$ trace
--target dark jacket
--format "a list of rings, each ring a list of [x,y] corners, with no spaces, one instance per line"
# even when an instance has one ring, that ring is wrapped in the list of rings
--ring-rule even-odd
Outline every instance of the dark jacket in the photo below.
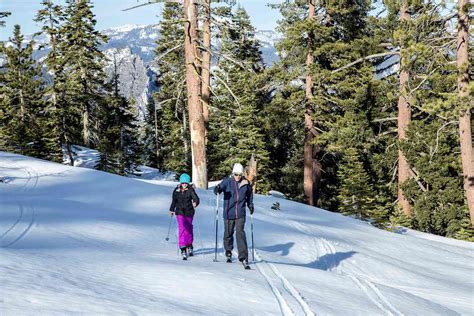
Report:
[[[253,209],[253,196],[252,187],[249,181],[243,176],[238,183],[234,178],[235,177],[231,176],[226,178],[219,184],[217,189],[218,193],[224,193],[224,200],[223,215],[224,219],[235,219],[247,216],[246,215],[246,206]]]
[[[192,204],[193,200],[196,204],[196,206],[199,205],[199,198],[194,189],[190,184],[187,189],[183,191],[181,188],[181,185],[178,185],[176,189],[173,192],[172,198],[172,202],[170,208],[170,212],[175,212],[176,215],[193,216],[195,212],[194,208]]]

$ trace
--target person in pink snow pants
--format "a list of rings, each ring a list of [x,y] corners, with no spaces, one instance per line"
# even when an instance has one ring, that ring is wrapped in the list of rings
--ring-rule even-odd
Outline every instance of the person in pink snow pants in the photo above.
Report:
[[[189,175],[185,173],[182,173],[179,179],[180,183],[174,190],[172,196],[172,201],[169,212],[171,216],[176,215],[178,225],[179,243],[178,241],[179,247],[183,256],[193,256],[193,218],[195,213],[195,209],[199,204],[199,198],[191,184],[190,186],[191,179]]]

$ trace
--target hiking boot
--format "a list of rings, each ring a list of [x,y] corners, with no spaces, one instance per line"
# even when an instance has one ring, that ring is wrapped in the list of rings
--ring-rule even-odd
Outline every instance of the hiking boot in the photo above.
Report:
[[[187,248],[188,257],[189,256],[193,256],[193,245],[189,245]]]
[[[238,260],[242,263],[243,267],[247,270],[250,270],[251,269],[248,263],[248,260],[246,259],[240,259]]]

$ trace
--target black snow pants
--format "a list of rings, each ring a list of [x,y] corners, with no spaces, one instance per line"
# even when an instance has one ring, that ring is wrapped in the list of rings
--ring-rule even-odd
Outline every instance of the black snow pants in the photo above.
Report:
[[[230,219],[228,220],[224,219],[224,229],[225,227],[224,236],[224,247],[226,251],[232,251],[233,247],[234,239],[233,240],[234,229],[236,232],[236,237],[238,252],[238,257],[239,261],[248,260],[248,249],[245,231],[244,229],[245,225],[246,218],[245,216],[237,219]]]

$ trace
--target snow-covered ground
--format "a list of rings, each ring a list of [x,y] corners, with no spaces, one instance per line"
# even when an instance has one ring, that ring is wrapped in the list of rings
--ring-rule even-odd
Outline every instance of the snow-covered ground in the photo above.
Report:
[[[170,242],[165,241],[169,222],[168,210],[171,192],[175,183],[167,181],[148,183],[84,168],[76,168],[7,153],[0,151],[0,175],[7,183],[0,183],[0,315],[184,315],[189,314],[226,315],[474,315],[474,245],[470,243],[406,231],[402,234],[386,232],[354,219],[272,196],[255,196],[254,234],[257,261],[249,272],[236,263],[226,264],[222,254],[222,222],[219,216],[219,262],[213,262],[214,254],[215,197],[211,191],[198,190],[201,200],[195,220],[195,256],[183,262],[176,252],[176,224],[172,221]],[[275,201],[280,203],[281,211],[270,210]],[[247,218],[247,235],[250,246],[250,218]]]

